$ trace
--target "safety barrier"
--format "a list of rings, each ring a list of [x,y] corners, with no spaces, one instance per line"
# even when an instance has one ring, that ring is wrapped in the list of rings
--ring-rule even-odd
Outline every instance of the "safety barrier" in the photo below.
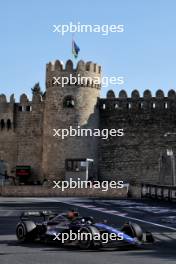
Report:
[[[142,184],[141,193],[141,197],[144,198],[150,198],[154,199],[167,201],[171,201],[175,202],[176,200],[176,186],[164,186],[158,185],[146,184]]]

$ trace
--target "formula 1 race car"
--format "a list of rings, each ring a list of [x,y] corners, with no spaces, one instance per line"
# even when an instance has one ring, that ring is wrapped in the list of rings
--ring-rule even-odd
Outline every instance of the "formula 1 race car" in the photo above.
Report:
[[[72,209],[70,212],[57,214],[50,211],[45,211],[23,212],[20,217],[20,221],[16,227],[16,236],[20,242],[29,242],[36,241],[51,242],[58,243],[59,246],[74,245],[78,246],[82,249],[99,248],[103,248],[107,247],[118,248],[122,246],[133,247],[141,247],[146,244],[150,244],[154,242],[153,236],[151,232],[143,232],[141,228],[138,224],[130,222],[125,223],[120,230],[105,223],[99,223],[95,222],[93,218],[89,216],[84,217],[79,215],[80,214]]]

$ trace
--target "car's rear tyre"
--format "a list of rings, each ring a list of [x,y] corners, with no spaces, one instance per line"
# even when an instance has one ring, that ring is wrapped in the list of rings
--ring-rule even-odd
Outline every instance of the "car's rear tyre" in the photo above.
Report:
[[[79,234],[80,234],[79,245],[80,249],[86,250],[84,249],[90,249],[92,246],[93,245],[91,237],[92,237],[92,233],[90,229],[86,227],[82,227],[84,228],[81,228]]]
[[[30,221],[25,221],[27,222],[22,222],[18,223],[16,229],[16,233],[17,239],[21,242],[26,242],[33,241],[37,238],[38,234],[37,236],[37,231],[35,223],[34,223]]]
[[[102,246],[101,241],[101,237],[100,240],[96,238],[98,237],[96,236],[100,237],[100,233],[98,229],[96,227],[92,226],[88,226],[86,227],[82,227],[79,231],[80,237],[79,242],[78,240],[80,249],[86,250],[87,249],[97,249],[101,247]]]
[[[16,230],[16,234],[17,238],[20,242],[24,242],[26,239],[27,231],[25,225],[22,223],[21,223],[17,225]]]

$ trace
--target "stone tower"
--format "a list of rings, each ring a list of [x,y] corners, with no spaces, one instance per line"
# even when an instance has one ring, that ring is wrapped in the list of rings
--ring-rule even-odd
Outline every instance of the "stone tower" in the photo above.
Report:
[[[77,136],[73,137],[68,136],[64,139],[54,135],[53,129],[67,129],[71,126],[74,128],[89,128],[93,129],[99,127],[99,111],[97,103],[100,93],[100,84],[97,84],[97,78],[101,79],[101,67],[91,62],[87,62],[79,61],[76,68],[73,67],[73,62],[69,59],[64,67],[60,61],[56,60],[55,62],[47,64],[46,69],[46,90],[44,112],[43,141],[43,174],[44,178],[51,179],[64,180],[65,176],[65,163],[67,159],[84,159],[89,158],[94,160],[94,174],[97,175],[97,160],[98,152],[97,148],[98,142],[98,138],[94,137],[81,137]],[[67,77],[69,81],[67,85],[63,85],[56,82],[60,76],[60,83],[63,77]],[[76,77],[76,83],[72,85],[71,77]],[[78,77],[87,77],[83,81]]]

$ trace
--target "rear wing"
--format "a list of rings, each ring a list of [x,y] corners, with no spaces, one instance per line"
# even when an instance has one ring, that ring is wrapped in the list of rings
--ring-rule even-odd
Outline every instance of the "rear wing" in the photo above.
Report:
[[[27,220],[31,218],[38,217],[42,217],[44,221],[48,219],[49,217],[53,217],[57,215],[58,214],[54,212],[49,210],[45,210],[41,211],[26,211],[22,212],[22,214],[20,216],[20,220]]]

